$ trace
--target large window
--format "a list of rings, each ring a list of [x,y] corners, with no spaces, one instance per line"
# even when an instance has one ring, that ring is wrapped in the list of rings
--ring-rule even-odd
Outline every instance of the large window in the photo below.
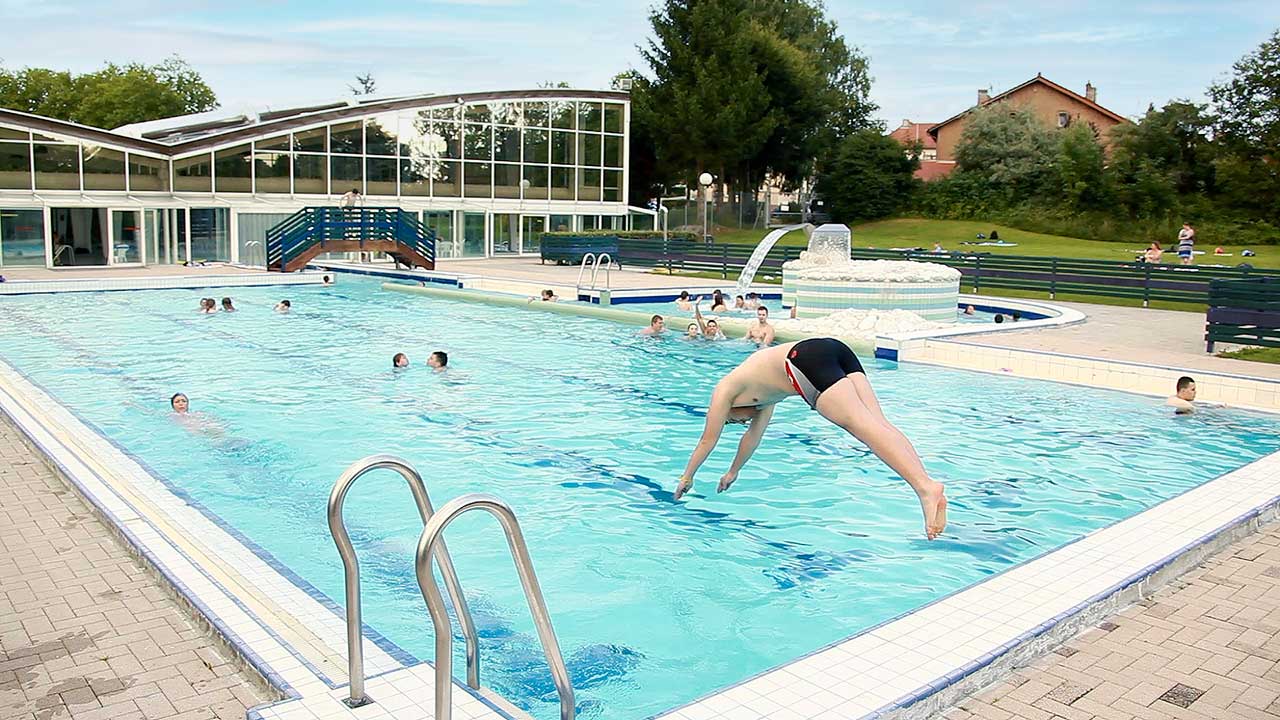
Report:
[[[252,183],[251,148],[248,144],[222,150],[215,152],[215,185],[218,192],[252,193]]]
[[[191,210],[190,222],[191,228],[191,257],[196,260],[230,261],[230,251],[229,208],[196,208]]]
[[[173,160],[174,182],[174,191],[179,192],[211,192],[212,164],[211,157],[208,153],[195,156]]]
[[[80,190],[79,146],[72,144],[34,143],[33,148],[35,171],[35,189],[40,190]]]
[[[357,121],[331,125],[329,132],[330,152],[338,154],[359,154],[363,153],[362,142],[362,121]]]
[[[83,156],[84,190],[95,190],[124,191],[126,187],[125,154],[119,151],[92,145],[82,146]]]
[[[470,162],[465,164],[464,171],[464,196],[471,198],[492,198],[492,166],[488,163],[480,163]]]
[[[129,188],[131,192],[169,192],[170,174],[169,160],[156,158],[129,152],[127,164],[129,177]]]
[[[358,157],[351,157],[331,156],[331,170],[333,193],[338,194],[345,193],[352,188],[363,192],[363,166],[362,159]]]
[[[323,155],[297,153],[294,158],[294,184],[293,193],[298,194],[328,194],[328,158]]]
[[[365,193],[369,195],[381,195],[393,197],[397,195],[397,162],[395,158],[370,157],[366,159],[366,173],[367,185]]]
[[[519,198],[521,194],[520,182],[521,178],[521,165],[515,164],[494,163],[494,196],[498,198]]]
[[[286,194],[291,192],[290,182],[291,170],[291,161],[290,154],[286,152],[272,152],[259,149],[254,156],[254,168],[256,193],[275,193]]]
[[[453,228],[453,211],[445,210],[441,211],[423,211],[423,224],[428,228],[434,231],[436,235],[436,258],[447,258],[459,256],[461,252],[461,247],[455,246]]]
[[[479,212],[464,212],[462,257],[483,257],[485,253],[485,213]]]
[[[42,209],[0,209],[0,266],[10,267],[17,266],[45,266],[44,214]]]
[[[31,190],[31,145],[27,142],[6,142],[0,141],[0,188]]]

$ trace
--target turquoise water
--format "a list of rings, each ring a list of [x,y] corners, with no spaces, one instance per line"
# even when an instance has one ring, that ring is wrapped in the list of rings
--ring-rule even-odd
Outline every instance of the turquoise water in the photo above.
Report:
[[[862,447],[792,398],[779,407],[761,447],[730,493],[715,495],[713,485],[730,461],[740,430],[730,429],[700,475],[694,497],[675,503],[670,493],[702,426],[702,412],[714,381],[748,354],[749,345],[641,338],[631,328],[591,319],[558,317],[380,291],[377,281],[344,278],[333,288],[267,288],[10,297],[0,299],[0,354],[176,486],[334,600],[342,599],[341,567],[326,527],[325,504],[335,478],[351,461],[376,452],[401,454],[421,470],[437,505],[464,492],[493,492],[518,511],[585,717],[628,720],[646,717],[812,651],[1078,538],[1277,449],[1280,425],[1270,416],[1221,410],[1175,419],[1154,399],[1098,390],[864,359],[887,415],[912,438],[931,472],[949,485],[951,524],[943,541],[925,542],[918,505],[907,487]],[[556,717],[554,692],[500,531],[492,520],[471,515],[450,526],[448,540],[480,629],[485,682],[542,718]],[[365,477],[348,498],[347,517],[364,568],[366,621],[422,659],[432,655],[430,624],[410,567],[420,525],[402,480],[389,472]],[[188,393],[204,424],[177,424],[167,409],[175,391]],[[232,294],[241,312],[203,316],[194,312],[199,296]],[[452,369],[440,376],[424,366],[427,353],[448,350]],[[390,356],[403,349],[414,364],[404,373],[391,371]],[[293,300],[294,314],[278,316],[270,308],[282,296]]]
[[[653,313],[667,315],[682,315],[691,314],[679,310],[673,301],[666,302],[620,303],[613,306],[620,309],[644,313]],[[993,323],[994,313],[975,311],[975,315],[965,315],[957,310],[957,322],[970,323]],[[765,301],[764,306],[768,308],[772,317],[779,318],[787,317],[788,310],[784,309],[779,300]],[[731,310],[723,314],[729,317],[737,317],[750,320],[754,318],[754,311],[745,311]],[[703,312],[708,313],[709,301],[703,301]],[[1005,322],[1010,321],[1007,313]]]

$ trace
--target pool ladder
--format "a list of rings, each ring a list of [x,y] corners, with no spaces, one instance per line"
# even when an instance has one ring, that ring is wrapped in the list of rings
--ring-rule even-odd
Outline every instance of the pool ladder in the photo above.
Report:
[[[328,523],[344,566],[349,676],[349,695],[343,702],[353,709],[374,702],[365,694],[359,564],[342,516],[345,498],[352,484],[360,477],[375,469],[393,469],[407,481],[424,525],[416,550],[415,565],[417,580],[433,624],[435,640],[434,720],[450,720],[452,708],[452,627],[443,598],[432,571],[432,557],[439,566],[466,643],[467,686],[481,690],[477,632],[441,533],[456,517],[473,510],[484,510],[495,516],[504,532],[559,696],[561,720],[575,719],[574,693],[519,524],[511,507],[493,495],[473,493],[454,498],[435,512],[421,476],[405,460],[383,453],[363,458],[350,465],[335,482],[328,503]]]
[[[582,279],[585,272],[590,265],[591,270],[590,279],[590,285],[585,288],[589,291],[597,289],[597,276],[602,266],[605,271],[605,290],[611,290],[610,267],[613,262],[610,253],[589,253],[584,255],[580,265],[579,274],[575,286],[575,299],[579,299],[583,290]]]

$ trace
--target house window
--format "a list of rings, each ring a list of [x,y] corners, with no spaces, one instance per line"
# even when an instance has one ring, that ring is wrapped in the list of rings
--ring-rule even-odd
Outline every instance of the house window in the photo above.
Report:
[[[926,149],[922,151],[921,160],[933,161],[937,159],[937,153],[935,149]]]
[[[1059,128],[1067,128],[1070,122],[1070,117],[1069,113],[1065,112],[1058,112],[1057,117],[1057,124]]]

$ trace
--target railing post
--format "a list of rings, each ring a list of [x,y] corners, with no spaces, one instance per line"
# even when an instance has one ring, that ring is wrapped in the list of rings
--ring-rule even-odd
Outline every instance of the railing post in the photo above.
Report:
[[[665,259],[668,275],[672,275],[672,269],[670,251],[670,247],[668,239],[664,238],[662,242],[663,252]]]
[[[975,257],[974,288],[973,290],[976,295],[980,290],[981,266],[982,256],[978,253]]]
[[[1058,263],[1058,257],[1054,256],[1052,259],[1050,287],[1049,292],[1049,298],[1054,300],[1056,293],[1056,279]]]
[[[1143,301],[1143,308],[1149,308],[1150,291],[1151,263],[1144,263],[1144,277],[1143,288],[1144,292]]]
[[[728,274],[727,263],[727,244],[722,244],[722,279],[727,279]]]

